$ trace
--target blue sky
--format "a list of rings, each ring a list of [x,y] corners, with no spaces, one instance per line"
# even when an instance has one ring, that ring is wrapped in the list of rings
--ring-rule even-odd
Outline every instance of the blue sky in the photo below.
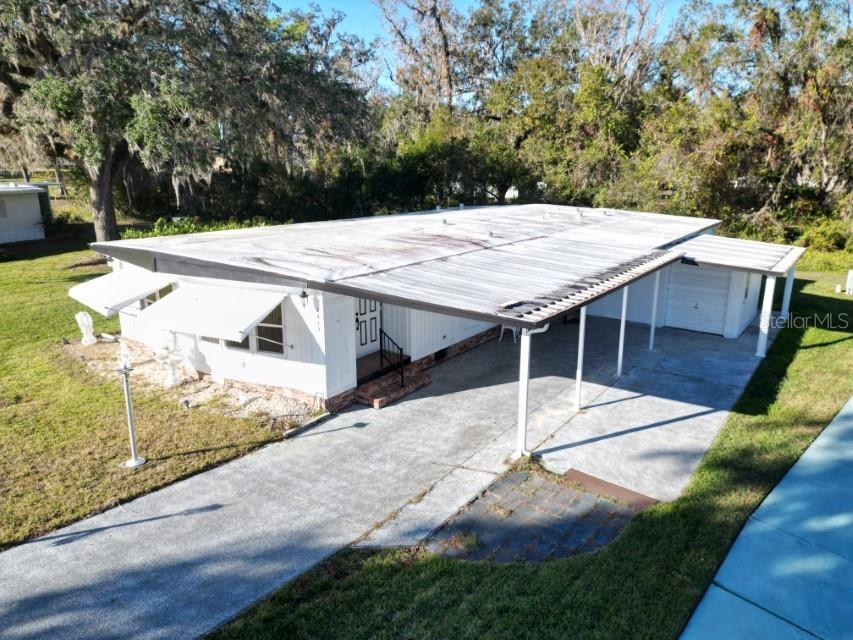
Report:
[[[277,4],[284,10],[300,9],[307,10],[312,3],[318,5],[325,14],[336,8],[347,16],[340,27],[341,31],[357,35],[368,41],[378,37],[385,37],[380,11],[371,0],[318,0],[313,3],[297,0],[277,0]],[[662,26],[666,27],[676,16],[680,7],[685,4],[686,0],[665,0]],[[478,4],[477,0],[454,0],[454,4],[462,13],[467,13],[470,8]]]

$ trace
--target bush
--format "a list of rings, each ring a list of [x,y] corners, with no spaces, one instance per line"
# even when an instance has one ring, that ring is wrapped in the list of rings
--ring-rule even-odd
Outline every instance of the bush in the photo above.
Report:
[[[51,221],[45,225],[45,231],[49,234],[57,234],[76,230],[83,226],[90,226],[91,223],[75,212],[67,211],[62,211],[53,214]]]
[[[823,251],[853,250],[853,221],[837,220],[824,220],[807,228],[802,237],[803,246]]]
[[[159,217],[151,228],[129,228],[121,234],[122,239],[133,239],[187,234],[222,230],[268,226],[275,223],[263,217],[257,217],[247,220],[238,220],[233,218],[226,221],[203,221],[197,217],[169,218]]]

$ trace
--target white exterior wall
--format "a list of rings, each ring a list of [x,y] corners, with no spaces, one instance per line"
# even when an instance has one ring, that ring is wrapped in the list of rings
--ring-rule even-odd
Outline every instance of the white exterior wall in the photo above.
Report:
[[[354,321],[357,300],[351,297],[326,293],[322,293],[323,324],[325,335],[326,397],[330,397],[355,387],[357,382],[356,363],[356,349]]]
[[[647,324],[651,322],[652,305],[654,290],[655,274],[651,274],[630,285],[627,320],[633,322]],[[620,289],[590,304],[586,313],[591,315],[616,319],[620,319],[623,294]],[[670,266],[660,271],[660,286],[658,298],[658,311],[656,319],[656,326],[664,326],[667,295],[669,288]]]
[[[406,307],[383,303],[381,309],[381,320],[382,328],[390,338],[403,348],[405,354],[411,354],[410,323],[410,309]]]
[[[385,304],[382,308],[382,315],[383,330],[415,361],[493,327],[496,324],[476,320]]]
[[[410,344],[411,350],[409,354],[414,361],[473,336],[494,326],[493,323],[417,310],[410,310]]]
[[[38,193],[11,193],[5,192],[0,194],[0,244],[30,240],[36,240],[45,238],[39,203]]]
[[[176,334],[178,345],[187,356],[187,361],[193,368],[217,378],[289,388],[324,397],[330,397],[355,385],[354,341],[352,337],[352,298],[308,290],[308,298],[296,295],[281,287],[229,281],[182,277],[177,282],[200,282],[223,287],[223,305],[228,303],[228,287],[248,287],[281,291],[284,301],[284,330],[286,350],[285,355],[258,353],[226,347],[224,343],[202,340],[200,335]],[[119,313],[122,335],[143,343],[154,351],[172,342],[171,332],[151,328],[138,321],[139,305],[131,305]],[[141,268],[131,264],[113,261],[114,270],[132,270]],[[340,339],[345,333],[339,327],[350,329],[346,334],[348,342]],[[327,326],[334,328],[329,336],[325,330]],[[348,345],[351,351],[349,356],[344,352]]]
[[[761,275],[739,271],[732,271],[730,278],[730,287],[727,305],[725,324],[723,335],[727,338],[737,338],[755,319],[758,312],[758,302],[761,285]]]

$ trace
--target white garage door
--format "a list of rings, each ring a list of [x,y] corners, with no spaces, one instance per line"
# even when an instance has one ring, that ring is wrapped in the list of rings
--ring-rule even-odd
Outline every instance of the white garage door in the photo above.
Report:
[[[722,335],[724,329],[726,310],[731,276],[729,271],[682,264],[674,264],[671,270],[667,308],[667,326]]]

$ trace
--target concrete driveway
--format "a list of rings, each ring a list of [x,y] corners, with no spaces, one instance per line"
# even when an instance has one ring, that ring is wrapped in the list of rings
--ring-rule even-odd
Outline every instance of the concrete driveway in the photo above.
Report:
[[[210,630],[340,548],[361,539],[363,544],[410,544],[419,540],[479,493],[505,470],[514,445],[518,347],[505,337],[431,369],[432,384],[385,410],[353,409],[296,438],[276,444],[0,554],[0,638],[191,638]],[[588,325],[585,412],[573,413],[576,325],[557,325],[533,339],[530,437],[549,468],[559,471],[572,466],[660,499],[674,499],[682,489],[756,365],[753,334],[736,341],[673,330],[660,330],[656,352],[646,351],[647,328],[629,325],[626,375],[614,384],[617,323],[592,317]]]

